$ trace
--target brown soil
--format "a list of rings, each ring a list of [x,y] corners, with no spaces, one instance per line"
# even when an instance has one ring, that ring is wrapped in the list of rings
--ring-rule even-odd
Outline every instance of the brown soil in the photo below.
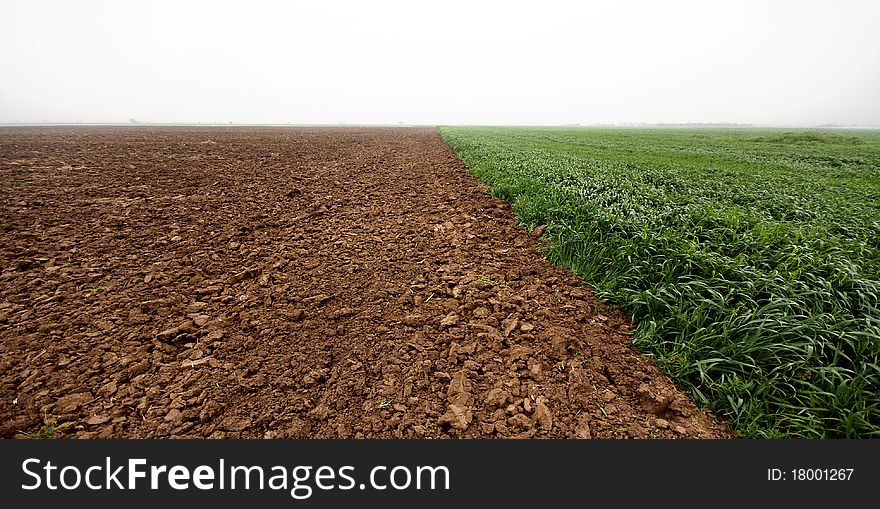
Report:
[[[570,272],[551,266],[538,254],[542,243],[517,224],[508,204],[492,197],[430,128],[12,128],[0,129],[0,269],[0,436],[49,435],[60,437],[398,437],[729,437],[726,427],[698,410],[653,364],[629,347],[632,323],[618,311],[601,306]]]

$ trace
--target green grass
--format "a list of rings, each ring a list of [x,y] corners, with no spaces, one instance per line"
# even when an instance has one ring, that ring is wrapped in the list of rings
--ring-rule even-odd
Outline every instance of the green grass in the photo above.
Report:
[[[20,436],[24,438],[33,439],[50,439],[54,438],[56,430],[54,423],[50,423],[45,425],[38,430],[32,433],[26,433]]]
[[[605,298],[629,313],[637,323],[634,345],[652,356],[666,373],[689,389],[695,401],[726,417],[739,436],[758,438],[880,437],[880,131],[798,131],[747,129],[626,129],[443,127],[440,133],[473,173],[490,185],[494,194],[510,201],[524,225],[530,228],[546,223],[547,255],[552,262],[574,269]]]

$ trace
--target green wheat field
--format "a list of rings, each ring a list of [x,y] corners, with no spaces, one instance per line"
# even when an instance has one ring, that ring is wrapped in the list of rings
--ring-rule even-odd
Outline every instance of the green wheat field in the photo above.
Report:
[[[737,435],[750,438],[880,438],[880,131],[854,130],[686,129],[442,127],[440,133],[473,173],[491,186],[494,195],[510,200],[522,223],[530,228],[546,223],[547,255],[552,262],[572,269],[597,290],[600,297],[619,306],[638,323],[633,345],[652,357],[665,372],[689,391],[696,402],[727,418]]]

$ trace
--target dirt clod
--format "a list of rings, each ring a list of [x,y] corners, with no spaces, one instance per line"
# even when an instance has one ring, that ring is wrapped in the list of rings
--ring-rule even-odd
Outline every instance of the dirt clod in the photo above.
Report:
[[[108,416],[104,415],[96,415],[90,417],[86,419],[85,424],[89,426],[98,426],[106,423],[112,419]]]
[[[493,408],[502,407],[506,405],[510,399],[510,395],[507,391],[500,388],[493,388],[487,393],[485,400],[485,405],[489,408]]]
[[[553,416],[546,404],[546,398],[542,396],[537,399],[534,415],[535,418],[540,425],[542,429],[549,432],[552,428],[553,424]]]
[[[55,410],[59,413],[65,414],[75,412],[82,406],[89,402],[93,399],[91,394],[87,392],[77,393],[67,395],[59,398],[55,404]]]

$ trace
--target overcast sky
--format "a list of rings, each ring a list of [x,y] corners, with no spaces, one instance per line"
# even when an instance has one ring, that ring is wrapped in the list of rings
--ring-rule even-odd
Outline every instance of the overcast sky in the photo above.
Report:
[[[0,0],[0,122],[127,122],[132,118],[147,122],[517,124],[729,122],[782,125],[851,124],[880,126],[880,0],[792,1],[581,1],[481,2],[477,0],[409,1],[161,1]]]

